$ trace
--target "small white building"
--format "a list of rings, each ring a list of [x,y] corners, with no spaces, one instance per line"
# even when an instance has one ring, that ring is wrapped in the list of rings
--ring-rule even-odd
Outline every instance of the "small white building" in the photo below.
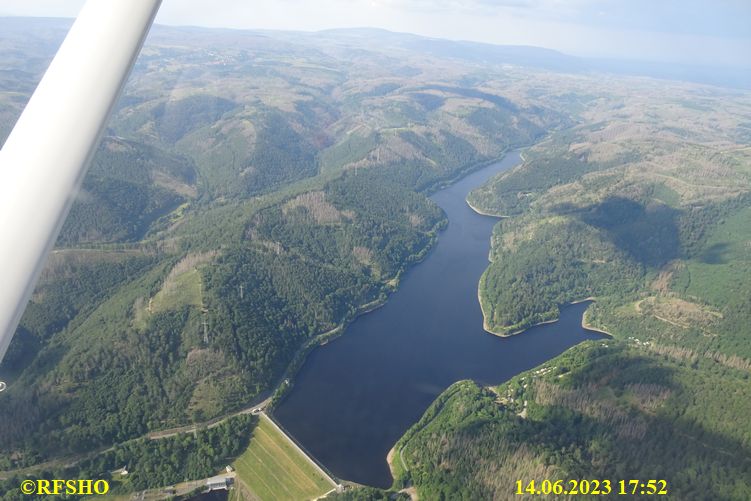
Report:
[[[229,490],[234,480],[230,477],[214,477],[207,480],[206,486],[209,491],[220,490]]]

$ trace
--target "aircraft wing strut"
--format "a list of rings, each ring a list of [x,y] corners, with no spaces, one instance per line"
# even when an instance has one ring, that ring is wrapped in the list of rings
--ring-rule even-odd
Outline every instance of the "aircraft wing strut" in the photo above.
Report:
[[[162,0],[89,0],[83,8],[0,152],[0,265],[2,269],[2,286],[0,290],[0,361],[2,361],[41,271],[71,206],[107,123],[159,8]]]

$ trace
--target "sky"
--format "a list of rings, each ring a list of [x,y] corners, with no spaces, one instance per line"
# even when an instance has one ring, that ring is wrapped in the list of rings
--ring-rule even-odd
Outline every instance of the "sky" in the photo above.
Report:
[[[334,28],[373,27],[440,38],[518,45],[530,45],[555,49],[571,55],[751,68],[751,0],[278,0],[268,1],[242,0],[164,0],[156,23],[162,24],[233,28],[298,30],[311,31]],[[85,0],[0,0],[0,15],[75,17]]]

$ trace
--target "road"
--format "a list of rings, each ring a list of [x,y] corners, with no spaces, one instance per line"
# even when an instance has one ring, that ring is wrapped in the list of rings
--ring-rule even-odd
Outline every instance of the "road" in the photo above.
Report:
[[[150,433],[130,440],[123,443],[146,438],[153,440],[158,440],[186,433],[193,433],[200,429],[213,428],[223,423],[233,417],[245,414],[252,414],[255,410],[260,409],[261,411],[267,407],[271,399],[269,397],[246,408],[231,414],[216,418],[207,422]],[[4,471],[0,471],[0,480],[6,480],[11,477],[16,476],[22,477],[39,471],[59,469],[60,467],[69,468],[75,466],[80,462],[103,453],[113,450],[114,446],[112,447],[102,448],[89,453],[70,456],[49,461],[28,467]]]
[[[193,433],[200,429],[215,427],[233,417],[245,414],[252,414],[256,409],[265,410],[271,401],[272,396],[291,376],[287,370],[273,389],[263,393],[263,398],[255,401],[247,407],[236,412],[215,418],[205,422],[153,432],[129,440],[124,443],[145,438],[152,440],[157,440],[172,437],[186,433]],[[23,476],[40,471],[58,469],[62,467],[72,467],[82,461],[111,450],[114,446],[102,448],[86,454],[80,454],[52,460],[28,467],[11,470],[0,471],[0,480],[6,480],[13,476]],[[340,325],[311,339],[300,348],[293,358],[294,361],[303,351],[310,349],[308,344],[319,342],[344,327]]]
[[[257,410],[263,411],[271,401],[271,396],[258,403],[231,414],[219,417],[203,423],[190,425],[149,433],[145,436],[152,440],[157,440],[167,438],[186,433],[193,433],[201,429],[208,429],[213,428],[221,424],[234,417],[248,414],[252,414]]]
[[[175,492],[168,491],[169,487],[163,487],[137,492],[131,495],[130,499],[136,501],[157,501],[179,496],[185,495],[195,490],[206,486],[209,480],[231,478],[234,483],[236,476],[236,472],[230,472],[198,480],[180,483],[173,486]]]

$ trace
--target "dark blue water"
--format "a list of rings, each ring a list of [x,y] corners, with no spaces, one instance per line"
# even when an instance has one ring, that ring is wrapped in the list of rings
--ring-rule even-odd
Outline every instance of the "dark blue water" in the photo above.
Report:
[[[404,276],[398,291],[391,296],[385,306],[359,318],[351,324],[343,336],[312,352],[296,377],[294,390],[275,411],[275,416],[300,443],[338,477],[371,486],[388,487],[392,481],[386,461],[388,451],[408,428],[416,422],[435,398],[452,383],[464,379],[472,379],[482,384],[498,384],[523,371],[539,365],[583,340],[598,338],[599,334],[581,328],[581,316],[588,302],[564,308],[559,322],[535,327],[518,336],[502,338],[485,333],[477,294],[479,278],[487,266],[491,231],[497,219],[479,215],[470,209],[465,201],[467,194],[495,174],[521,163],[518,152],[512,152],[501,161],[474,173],[431,197],[448,215],[449,225],[428,257]]]

